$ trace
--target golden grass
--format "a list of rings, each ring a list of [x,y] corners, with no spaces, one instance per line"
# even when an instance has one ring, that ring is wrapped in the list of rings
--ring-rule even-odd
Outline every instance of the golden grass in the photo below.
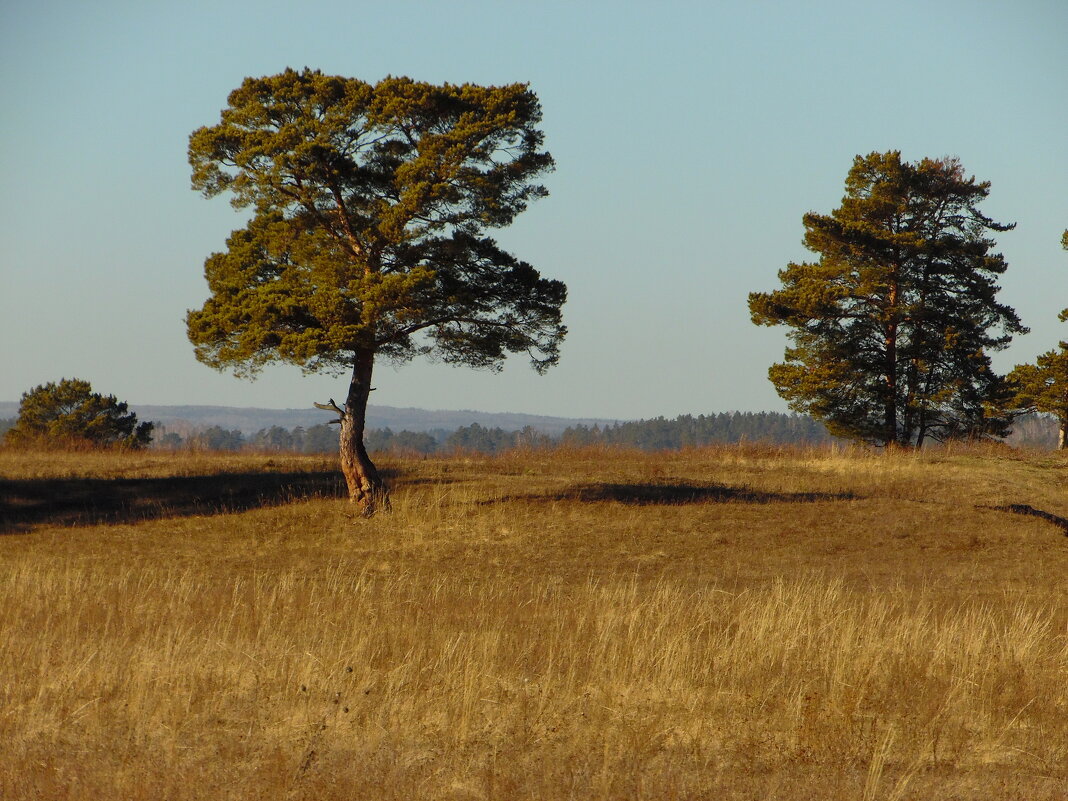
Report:
[[[990,508],[1022,503],[1058,518],[1068,517],[1068,462],[1056,455],[968,449],[894,455],[749,446],[655,455],[597,450],[395,462],[394,513],[363,521],[335,497],[316,497],[229,514],[167,514],[105,526],[54,526],[42,522],[0,542],[0,798],[617,799],[662,798],[1065,799],[1068,790],[1068,537],[1050,520]],[[137,454],[38,456],[0,451],[0,477],[13,480],[218,476],[322,471],[321,459]]]

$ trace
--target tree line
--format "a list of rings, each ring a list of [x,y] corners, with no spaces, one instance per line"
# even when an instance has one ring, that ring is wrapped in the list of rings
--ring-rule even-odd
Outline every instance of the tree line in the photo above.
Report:
[[[338,431],[327,423],[308,427],[297,426],[291,430],[277,425],[261,429],[247,436],[239,429],[227,429],[216,425],[184,435],[171,431],[165,431],[156,443],[156,447],[169,450],[228,451],[248,450],[262,452],[287,452],[312,454],[337,452],[338,446]],[[387,429],[368,429],[365,440],[368,450],[412,454],[428,454],[438,451],[449,435],[448,431],[436,429],[433,433],[404,431],[398,432]]]
[[[620,422],[603,426],[576,424],[553,436],[528,427],[518,431],[482,426],[476,423],[453,430],[439,428],[421,432],[368,429],[365,442],[369,452],[406,456],[450,453],[458,451],[495,454],[511,450],[550,447],[619,447],[653,451],[678,450],[709,445],[754,442],[793,445],[821,445],[843,441],[832,436],[820,422],[807,415],[766,412],[730,412],[715,414]],[[279,426],[268,427],[246,436],[240,429],[226,429],[217,425],[182,435],[157,424],[161,434],[150,447],[174,451],[241,451],[316,454],[336,453],[338,446],[336,429],[327,424],[289,429]],[[1048,448],[1057,446],[1057,419],[1050,415],[1026,414],[1014,420],[1011,442],[1025,447]],[[0,440],[16,425],[18,418],[0,419]]]
[[[364,434],[368,452],[408,455],[426,455],[459,451],[494,454],[516,449],[603,446],[635,448],[650,451],[673,450],[717,444],[731,444],[745,441],[808,445],[828,444],[835,441],[823,425],[809,416],[769,412],[731,412],[707,415],[683,415],[673,419],[661,417],[647,420],[619,422],[602,426],[577,424],[554,436],[528,426],[520,430],[506,430],[475,423],[452,430],[436,429],[428,432],[394,431],[390,428],[370,429]],[[156,447],[178,450],[249,450],[263,452],[329,453],[338,449],[336,429],[328,424],[289,429],[279,426],[264,428],[247,437],[239,430],[213,426],[184,437],[174,432],[163,432]]]

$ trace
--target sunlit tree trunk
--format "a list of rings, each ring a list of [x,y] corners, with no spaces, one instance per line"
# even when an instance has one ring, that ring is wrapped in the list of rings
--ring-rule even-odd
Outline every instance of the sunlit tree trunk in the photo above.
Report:
[[[370,392],[374,358],[373,350],[357,351],[344,410],[338,410],[340,427],[339,444],[341,469],[346,481],[350,501],[361,508],[363,514],[368,517],[380,510],[389,509],[388,490],[367,452],[364,441],[367,406]]]

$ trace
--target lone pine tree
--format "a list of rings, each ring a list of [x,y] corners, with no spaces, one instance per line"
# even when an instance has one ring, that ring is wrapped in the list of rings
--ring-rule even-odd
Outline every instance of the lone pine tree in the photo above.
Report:
[[[38,386],[22,395],[17,422],[7,433],[5,439],[10,445],[35,444],[58,445],[85,444],[97,447],[143,448],[151,442],[154,425],[150,422],[138,423],[136,414],[128,411],[128,404],[117,400],[114,395],[106,396],[93,392],[90,382],[79,379],[64,379]]]
[[[841,206],[829,215],[804,214],[805,246],[820,257],[816,262],[792,263],[779,273],[782,289],[748,296],[754,324],[792,328],[784,362],[771,366],[768,377],[791,408],[822,419],[832,434],[880,444],[922,445],[926,438],[943,439],[1003,434],[1010,418],[994,411],[1005,400],[1005,381],[991,370],[989,352],[1005,348],[1014,334],[1026,331],[1013,309],[996,301],[997,279],[1008,267],[987,233],[1013,229],[984,216],[976,207],[989,193],[989,185],[968,177],[957,159],[929,159],[907,164],[896,151],[857,156],[847,178]]]
[[[229,236],[226,250],[209,256],[204,270],[211,293],[203,308],[188,312],[187,326],[198,360],[248,377],[270,361],[289,362],[311,371],[350,374],[345,406],[315,404],[338,413],[341,464],[351,498],[369,514],[388,501],[387,490],[364,446],[365,413],[376,359],[402,363],[418,355],[434,355],[446,362],[499,370],[507,353],[527,353],[538,373],[556,364],[565,330],[560,312],[567,292],[562,282],[542,278],[535,268],[501,249],[485,230],[508,225],[533,200],[548,193],[535,179],[553,169],[553,159],[543,148],[540,103],[527,86],[430,85],[405,78],[388,78],[374,84],[306,69],[273,76],[247,79],[230,96],[218,125],[197,129],[189,139],[193,187],[210,196],[230,191],[234,207],[253,210],[249,223]]]

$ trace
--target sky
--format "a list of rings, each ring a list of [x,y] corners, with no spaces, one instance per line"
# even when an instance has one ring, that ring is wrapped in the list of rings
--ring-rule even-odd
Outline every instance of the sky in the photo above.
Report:
[[[1003,372],[1068,338],[1056,314],[1068,305],[1068,255],[1059,244],[1068,222],[1068,4],[1060,0],[863,0],[648,2],[353,0],[161,2],[150,0],[0,0],[0,401],[14,401],[37,384],[78,376],[132,404],[193,404],[299,409],[344,394],[347,381],[278,365],[251,382],[198,364],[185,334],[185,314],[208,297],[202,264],[245,219],[222,197],[207,200],[191,189],[186,145],[193,129],[217,123],[228,94],[245,78],[307,67],[373,82],[392,74],[438,83],[528,83],[543,103],[545,142],[558,167],[544,181],[550,193],[495,236],[504,247],[570,288],[561,363],[540,377],[518,356],[499,374],[424,362],[376,368],[374,402],[381,405],[623,419],[787,408],[767,379],[767,367],[782,358],[787,329],[754,327],[748,316],[747,294],[777,288],[777,270],[811,256],[801,245],[804,212],[828,213],[839,204],[854,155],[899,149],[906,160],[956,155],[968,173],[992,184],[983,212],[1018,228],[997,237],[1009,265],[999,299],[1015,308],[1032,331],[994,359]]]

